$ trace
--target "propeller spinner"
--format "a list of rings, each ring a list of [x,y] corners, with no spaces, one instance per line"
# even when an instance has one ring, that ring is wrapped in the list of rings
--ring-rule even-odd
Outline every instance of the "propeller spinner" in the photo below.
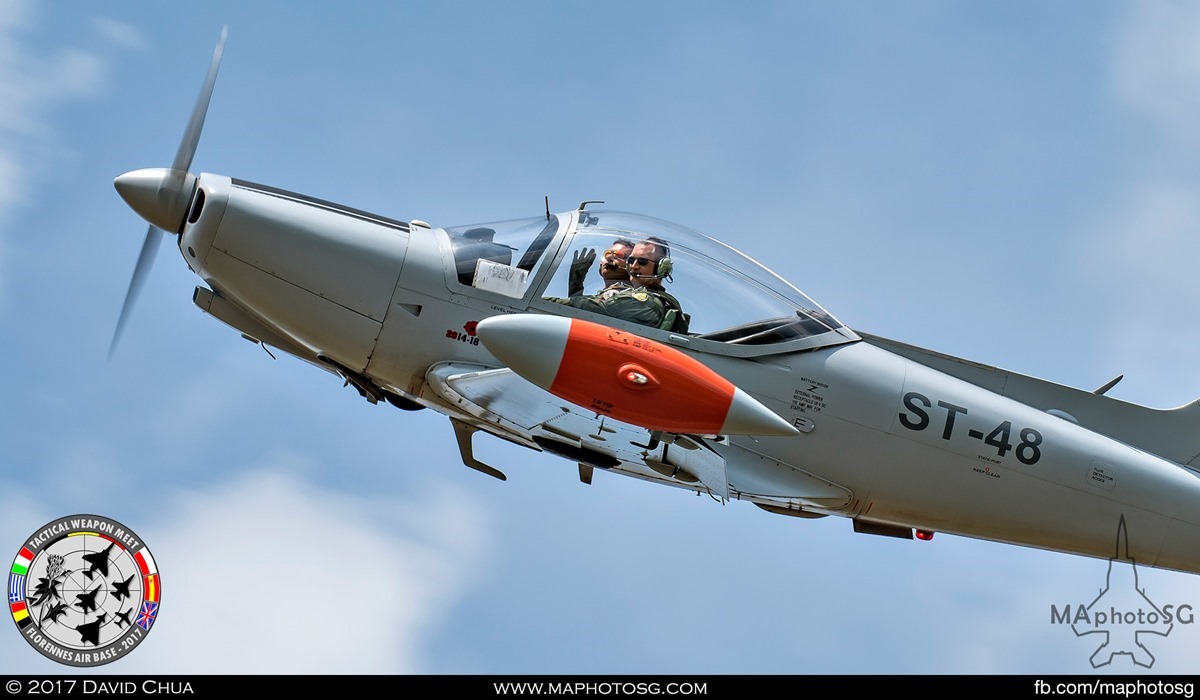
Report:
[[[110,360],[116,347],[130,311],[149,273],[161,238],[159,231],[177,233],[182,231],[187,209],[198,178],[189,171],[200,137],[219,68],[227,35],[226,26],[222,31],[207,74],[180,145],[170,168],[154,168],[131,171],[116,177],[114,184],[119,194],[131,208],[150,223],[127,292],[109,349]]]

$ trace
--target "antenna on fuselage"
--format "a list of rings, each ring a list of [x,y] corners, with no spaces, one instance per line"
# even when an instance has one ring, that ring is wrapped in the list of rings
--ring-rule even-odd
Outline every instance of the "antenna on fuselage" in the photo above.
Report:
[[[1123,379],[1123,374],[1111,380],[1094,391],[1093,393],[1097,395],[1105,395],[1109,389],[1110,389]]]

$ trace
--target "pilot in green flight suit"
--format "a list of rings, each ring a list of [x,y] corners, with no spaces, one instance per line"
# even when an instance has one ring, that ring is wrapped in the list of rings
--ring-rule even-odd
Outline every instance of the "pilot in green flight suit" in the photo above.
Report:
[[[628,259],[628,282],[617,280],[596,295],[588,296],[576,294],[567,299],[549,298],[556,302],[657,328],[663,328],[682,333],[687,331],[689,317],[683,313],[678,301],[666,291],[661,282],[671,271],[669,252],[664,243],[649,240],[637,243]],[[581,261],[577,257],[576,266]]]

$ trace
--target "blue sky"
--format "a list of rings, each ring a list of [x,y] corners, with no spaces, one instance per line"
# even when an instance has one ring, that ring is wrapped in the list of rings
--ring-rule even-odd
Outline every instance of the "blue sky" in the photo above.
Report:
[[[1163,408],[1199,397],[1200,297],[1190,280],[1200,248],[1200,10],[1186,3],[985,2],[587,3],[41,3],[0,0],[0,340],[4,345],[0,544],[13,552],[43,523],[69,513],[101,513],[131,526],[151,546],[163,576],[163,612],[146,643],[104,672],[531,673],[1089,673],[1094,642],[1050,622],[1050,606],[1090,600],[1104,581],[1107,562],[946,536],[925,544],[854,534],[847,519],[794,520],[605,474],[582,486],[571,463],[481,439],[481,457],[510,474],[504,484],[462,467],[445,417],[369,405],[331,376],[284,356],[274,360],[189,303],[196,280],[170,246],[163,247],[113,360],[107,348],[146,226],[112,190],[116,174],[171,163],[222,25],[230,39],[193,169],[259,181],[393,217],[449,225],[516,218],[593,199],[697,228],[765,262],[853,328],[1090,390],[1123,373],[1111,396]],[[1200,577],[1139,568],[1140,582],[1154,602],[1200,606]],[[1152,645],[1156,672],[1194,672],[1197,626],[1183,625]],[[0,635],[0,672],[60,673],[67,669],[36,655],[13,629]],[[1101,672],[1138,672],[1121,657]]]

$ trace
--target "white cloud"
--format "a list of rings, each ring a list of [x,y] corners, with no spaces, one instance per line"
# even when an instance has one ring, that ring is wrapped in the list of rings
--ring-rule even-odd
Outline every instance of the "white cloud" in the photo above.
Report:
[[[257,468],[233,480],[190,491],[175,490],[163,499],[162,521],[122,520],[147,542],[162,577],[162,608],[153,630],[134,652],[114,663],[92,670],[107,673],[228,673],[232,674],[329,673],[433,673],[424,655],[425,638],[486,564],[482,507],[463,494],[436,486],[422,491],[421,504],[369,499],[337,493],[290,476],[287,460],[278,458],[273,465]],[[14,549],[33,528],[64,513],[47,514],[37,499],[18,490],[0,500],[0,528]],[[12,660],[7,669],[70,670],[45,660],[15,634],[0,635],[0,658]]]
[[[94,23],[100,34],[116,46],[123,48],[135,50],[142,50],[146,48],[146,43],[140,33],[133,27],[122,22],[105,18],[96,18]]]
[[[16,157],[12,154],[4,150],[0,144],[0,217],[20,199],[18,194],[22,185],[22,179],[20,175],[20,166]],[[0,250],[2,250],[2,242],[0,242]]]
[[[1190,349],[1200,340],[1195,320],[1200,314],[1200,298],[1192,281],[1194,264],[1200,253],[1200,181],[1195,176],[1195,157],[1200,154],[1200,89],[1200,6],[1190,3],[1132,3],[1116,21],[1112,71],[1114,90],[1129,110],[1149,118],[1153,130],[1148,137],[1133,129],[1127,180],[1121,194],[1097,206],[1110,209],[1109,222],[1091,250],[1082,253],[1084,266],[1096,290],[1110,308],[1106,323],[1097,334],[1098,350],[1118,366],[1139,365],[1137,383],[1149,387],[1148,398],[1131,399],[1165,408],[1193,399],[1200,388],[1178,378],[1194,374],[1195,359]],[[1134,388],[1129,380],[1117,393]]]
[[[35,528],[60,515],[50,513],[43,502],[33,493],[26,490],[20,477],[19,466],[0,462],[8,469],[5,487],[0,496],[0,538],[8,556],[15,555],[24,542],[24,538],[33,533]],[[46,659],[28,645],[11,622],[6,622],[9,629],[0,634],[0,672],[53,672],[64,667]],[[7,584],[7,574],[4,578]]]
[[[1194,306],[1200,303],[1192,277],[1200,248],[1200,201],[1194,188],[1178,181],[1146,182],[1131,192],[1123,209],[1105,232],[1106,262],[1112,264],[1110,278],[1121,286],[1136,304],[1162,300],[1164,296],[1178,303]]]
[[[1179,387],[1179,377],[1193,375],[1196,363],[1192,349],[1200,340],[1200,331],[1194,322],[1200,315],[1200,298],[1193,281],[1194,261],[1200,258],[1200,202],[1196,188],[1183,182],[1167,180],[1136,185],[1090,251],[1083,253],[1090,278],[1110,310],[1097,333],[1097,353],[1114,366],[1138,365],[1138,384],[1150,387],[1150,394],[1165,395],[1156,406],[1177,405],[1196,396],[1176,394],[1180,389],[1200,393],[1200,388],[1189,381],[1186,387]]]
[[[1200,33],[1200,5],[1193,3],[1130,3],[1128,15],[1119,20],[1121,31],[1117,41],[1115,74],[1117,93],[1134,108],[1150,117],[1174,139],[1193,148],[1200,144],[1200,132],[1194,127],[1200,119]]]
[[[34,46],[22,36],[22,32],[35,18],[29,4],[21,0],[1,0],[0,5],[0,228],[15,209],[27,203],[38,180],[52,170],[55,161],[61,160],[64,148],[58,141],[47,115],[60,103],[95,94],[105,84],[106,66],[101,57],[79,48]],[[0,279],[4,279],[5,241],[0,237]]]
[[[422,654],[423,638],[472,577],[481,547],[478,511],[459,494],[444,493],[431,502],[417,505],[374,501],[329,492],[276,471],[263,470],[202,491],[181,495],[169,503],[170,522],[142,533],[151,548],[163,578],[162,613],[149,638],[113,672],[284,673],[429,673]]]

